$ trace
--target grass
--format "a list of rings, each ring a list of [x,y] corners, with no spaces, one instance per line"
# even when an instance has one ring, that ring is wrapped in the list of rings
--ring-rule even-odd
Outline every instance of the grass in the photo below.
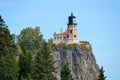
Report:
[[[76,47],[74,46],[80,46],[81,50],[84,52],[89,52],[90,50],[88,46],[89,45],[91,44],[88,43],[81,43],[80,45],[76,44],[67,44],[69,45],[63,44],[59,44],[57,45],[53,44],[52,47],[53,51],[57,50],[55,49],[63,49],[68,50],[72,50]]]
[[[81,49],[83,52],[89,52],[90,50],[87,46],[91,44],[86,43],[82,43],[81,45],[80,43]]]

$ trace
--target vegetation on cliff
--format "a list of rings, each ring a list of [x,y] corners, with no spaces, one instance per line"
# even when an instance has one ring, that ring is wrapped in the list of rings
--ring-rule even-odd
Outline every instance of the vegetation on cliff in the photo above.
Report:
[[[57,45],[55,44],[52,45],[52,48],[53,50],[60,49],[68,50],[72,50],[76,47],[74,46],[79,46],[83,52],[89,52],[90,50],[91,49],[87,46],[91,45],[87,42],[82,42],[84,43],[76,44],[69,44],[67,45],[62,43]]]
[[[60,72],[61,76],[61,80],[74,80],[72,77],[71,70],[70,70],[68,65],[66,64],[64,64],[61,69],[61,74]]]
[[[104,72],[103,68],[102,66],[99,70],[99,73],[98,80],[105,80],[106,78],[106,76],[104,74],[105,70]]]

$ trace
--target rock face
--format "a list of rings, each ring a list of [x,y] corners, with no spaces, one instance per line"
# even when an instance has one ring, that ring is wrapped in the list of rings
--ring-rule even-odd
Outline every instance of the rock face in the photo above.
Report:
[[[60,78],[60,74],[61,66],[66,63],[68,64],[71,70],[71,72],[73,76],[74,80],[97,80],[98,72],[99,72],[99,68],[97,64],[96,65],[96,61],[94,55],[93,56],[91,45],[88,43],[80,43],[82,44],[78,46],[74,46],[74,48],[70,50],[69,49],[65,49],[61,48],[56,50],[53,52],[53,56],[56,62],[54,66],[57,67],[57,73],[54,75],[56,76],[58,80],[62,80]],[[83,46],[81,45],[85,44],[83,49]],[[86,47],[87,50],[85,50]]]

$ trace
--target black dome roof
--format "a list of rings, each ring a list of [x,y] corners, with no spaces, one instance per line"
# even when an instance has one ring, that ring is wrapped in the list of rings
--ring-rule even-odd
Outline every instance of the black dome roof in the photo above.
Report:
[[[71,15],[70,14],[69,18],[76,18],[73,14],[72,12]]]

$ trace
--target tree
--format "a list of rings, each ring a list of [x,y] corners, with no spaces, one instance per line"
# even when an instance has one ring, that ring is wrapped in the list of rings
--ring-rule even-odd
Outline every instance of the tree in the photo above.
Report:
[[[11,35],[9,30],[5,24],[5,22],[0,15],[0,80],[16,80],[18,76],[18,72],[19,68],[18,67],[18,63],[16,57],[16,45],[15,45],[13,36]]]
[[[53,44],[53,39],[51,38],[49,40],[48,38],[48,43],[51,47]]]
[[[52,50],[49,44],[43,39],[43,35],[40,33],[40,29],[39,27],[35,27],[35,29],[34,29],[30,27],[27,28],[22,30],[20,34],[17,39],[18,41],[17,40],[17,45],[19,53],[23,55],[24,56],[20,56],[20,61],[19,59],[20,67],[19,78],[22,79],[26,79],[26,76],[27,78],[29,72],[27,72],[31,69],[27,70],[29,69],[25,69],[30,67],[26,65],[29,64],[28,61],[25,56],[26,54],[27,56],[28,52],[32,53],[32,56],[34,56],[30,59],[33,60],[34,63],[32,64],[34,65],[32,69],[33,69],[32,76],[30,72],[29,77],[32,77],[32,79],[37,80],[48,80],[46,79],[50,80],[54,80],[54,77],[52,73],[53,73],[55,69],[53,65],[54,65],[54,62],[52,56],[51,57]]]
[[[33,63],[32,54],[29,52],[25,54],[20,54],[19,59],[19,65],[20,69],[19,74],[19,80],[22,80],[23,78],[27,80],[30,80],[32,75],[33,69]]]
[[[34,68],[33,73],[33,77],[32,75],[33,79],[37,80],[41,80],[43,77],[44,75],[45,77],[44,69],[45,71],[44,61],[43,54],[42,56],[41,49],[39,49],[39,50],[35,57],[34,62],[34,66],[33,70]]]
[[[98,80],[105,80],[106,76],[104,74],[105,71],[104,71],[102,66],[99,70],[99,73]]]
[[[34,29],[30,27],[27,28],[22,30],[20,34],[20,35],[17,36],[17,42],[19,45],[23,53],[26,53],[26,51],[31,51],[33,55],[35,53],[36,53],[37,50],[41,47],[43,39],[43,36],[40,31],[40,27],[35,27],[35,29]]]
[[[74,80],[72,77],[71,70],[70,70],[68,65],[66,64],[64,64],[61,69],[61,80]]]
[[[38,53],[35,58],[35,62],[33,63],[35,63],[34,72],[34,76],[33,76],[35,80],[56,80],[53,74],[55,71],[53,57],[52,59],[51,53],[51,51],[52,53],[51,48],[47,42],[44,42],[43,46],[41,47],[43,48],[40,48]]]
[[[20,56],[19,59],[19,65],[20,69],[19,74],[19,80],[24,80],[22,79],[30,80],[31,76],[32,78],[33,70],[33,58],[37,53],[42,44],[43,39],[42,36],[41,32],[40,31],[40,27],[35,27],[35,29],[34,29],[30,27],[23,29],[20,34],[20,35],[17,36],[17,50]]]
[[[41,50],[43,51],[41,51],[44,59],[45,65],[44,63],[45,68],[45,72],[46,76],[44,76],[48,78],[48,80],[55,80],[55,76],[54,78],[53,73],[55,73],[56,68],[54,68],[54,65],[55,61],[53,59],[52,54],[51,56],[52,50],[52,49],[49,44],[45,41]]]

